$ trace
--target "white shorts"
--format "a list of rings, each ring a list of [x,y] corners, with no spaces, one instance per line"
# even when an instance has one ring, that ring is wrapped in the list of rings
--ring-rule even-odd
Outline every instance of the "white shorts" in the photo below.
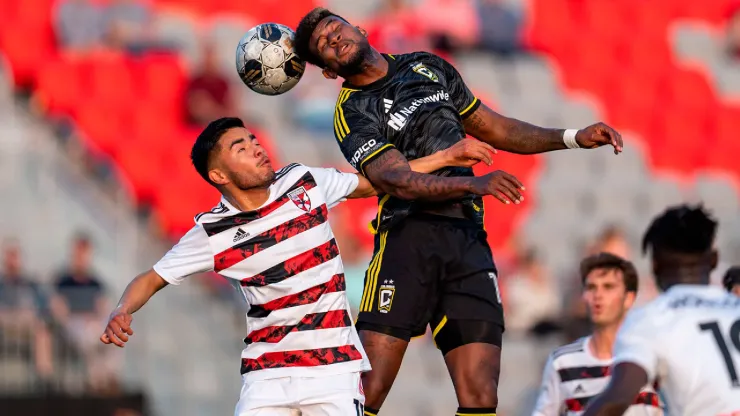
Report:
[[[286,377],[263,380],[243,384],[239,401],[236,407],[235,416],[363,416],[364,395],[361,384],[360,372],[336,375],[317,377]]]

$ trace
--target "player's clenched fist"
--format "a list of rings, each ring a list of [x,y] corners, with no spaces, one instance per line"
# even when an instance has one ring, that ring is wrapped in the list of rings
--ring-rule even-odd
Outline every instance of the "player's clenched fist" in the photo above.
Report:
[[[130,336],[135,332],[131,329],[131,325],[133,318],[131,314],[120,311],[114,311],[111,315],[106,328],[100,338],[101,342],[105,344],[114,344],[122,348],[124,347],[124,343],[128,341]]]
[[[481,195],[491,195],[495,197],[503,203],[508,204],[511,202],[518,204],[524,199],[521,193],[525,188],[514,175],[498,170],[483,176],[474,178],[474,193]]]

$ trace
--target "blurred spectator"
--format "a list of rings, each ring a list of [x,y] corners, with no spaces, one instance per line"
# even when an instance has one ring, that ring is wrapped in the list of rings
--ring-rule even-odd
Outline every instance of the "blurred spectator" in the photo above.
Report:
[[[589,248],[590,254],[602,252],[613,254],[628,260],[631,258],[631,250],[624,233],[619,227],[613,225],[604,228]]]
[[[520,45],[519,41],[522,24],[522,19],[507,5],[501,0],[478,0],[476,4],[480,30],[479,38],[478,42],[480,47],[485,50],[501,56],[508,56],[514,54],[520,50]]]
[[[479,31],[479,22],[473,0],[423,0],[415,10],[418,21],[424,25],[424,30],[431,38],[434,48],[444,51],[449,51],[462,48],[469,48],[476,44]]]
[[[507,305],[506,303],[507,328],[516,331],[529,331],[546,321],[552,322],[557,320],[560,310],[560,297],[550,275],[544,267],[534,250],[530,249],[526,252],[521,260],[519,270],[513,275],[506,278]]]
[[[736,7],[733,11],[727,24],[727,52],[730,58],[735,59],[740,59],[740,7]]]
[[[188,81],[185,96],[185,110],[186,122],[194,127],[204,126],[211,121],[220,117],[237,115],[228,81],[221,72],[218,63],[218,59],[215,48],[211,43],[205,44],[200,71]]]
[[[402,0],[385,0],[380,8],[367,24],[365,28],[368,32],[368,39],[373,46],[381,52],[392,53],[405,53],[429,50],[431,46],[428,38],[425,33],[423,24],[418,18],[415,11]]]
[[[38,375],[45,380],[51,377],[53,369],[52,362],[51,336],[45,321],[46,302],[44,297],[36,283],[24,275],[20,250],[16,243],[10,241],[3,249],[3,267],[0,273],[0,360],[5,362],[14,358],[23,361],[32,362]],[[3,365],[3,373],[10,370]]]
[[[293,102],[293,108],[289,112],[299,126],[333,142],[334,138],[334,112],[342,81],[331,81],[324,79],[320,70],[308,66],[304,75],[293,93],[296,98]]]
[[[90,239],[85,235],[77,235],[73,243],[71,261],[67,269],[60,273],[55,283],[56,293],[53,298],[52,305],[56,319],[63,325],[69,337],[76,345],[85,358],[88,371],[88,382],[91,389],[98,392],[109,392],[115,390],[117,386],[113,367],[117,361],[109,357],[110,349],[105,348],[98,340],[101,330],[104,326],[108,307],[105,300],[103,286],[98,278],[91,269],[92,245]]]
[[[140,53],[145,51],[154,45],[151,27],[152,17],[152,12],[147,4],[140,0],[111,0],[110,4],[106,7],[104,14],[105,41],[108,46],[114,49],[121,50],[131,53]]]
[[[103,10],[97,5],[92,4],[89,0],[63,0],[56,9],[55,20],[55,31],[61,47],[67,50],[78,52],[85,52],[100,46],[103,40],[104,28],[104,19]]]

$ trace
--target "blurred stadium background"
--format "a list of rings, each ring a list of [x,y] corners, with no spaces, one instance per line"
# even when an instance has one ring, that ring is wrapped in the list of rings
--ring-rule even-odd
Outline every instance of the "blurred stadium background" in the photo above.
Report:
[[[234,67],[234,50],[242,34],[254,24],[271,21],[294,27],[305,11],[322,4],[369,30],[372,43],[382,51],[393,53],[432,49],[453,62],[479,97],[504,114],[549,127],[578,128],[603,119],[626,136],[625,152],[616,158],[609,149],[561,152],[538,156],[497,155],[494,168],[512,172],[527,186],[525,204],[513,207],[487,200],[487,228],[501,274],[507,322],[499,413],[520,416],[530,412],[547,352],[587,331],[576,269],[582,255],[597,250],[611,251],[636,261],[642,274],[640,300],[647,301],[656,294],[649,270],[639,251],[640,234],[652,216],[668,205],[682,201],[703,201],[721,221],[719,277],[729,265],[740,262],[740,140],[740,2],[725,0],[413,0],[246,0],[0,0],[0,236],[3,240],[0,270],[0,407],[3,414],[41,415],[180,416],[232,414],[240,387],[238,360],[244,328],[243,308],[218,276],[203,276],[177,289],[166,288],[134,318],[135,337],[125,350],[101,347],[97,340],[108,313],[130,278],[147,268],[192,225],[192,215],[214,206],[217,196],[189,166],[188,151],[203,122],[226,114],[244,117],[281,165],[288,161],[348,168],[333,141],[331,121],[339,84],[321,80],[319,71],[311,67],[296,89],[281,97],[260,97],[241,85]],[[428,336],[413,343],[383,415],[449,415],[457,406],[443,363]],[[352,302],[358,303],[372,242],[365,225],[375,211],[375,200],[347,202],[334,213],[335,230],[346,264]]]

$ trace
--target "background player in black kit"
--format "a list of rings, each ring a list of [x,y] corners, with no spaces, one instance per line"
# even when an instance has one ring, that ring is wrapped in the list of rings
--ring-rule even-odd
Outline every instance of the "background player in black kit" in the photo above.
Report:
[[[466,133],[499,149],[524,155],[568,148],[593,148],[611,144],[617,154],[623,143],[619,133],[601,123],[579,130],[546,129],[501,116],[482,104],[469,90],[453,66],[433,54],[422,52],[394,56],[382,54],[370,46],[363,31],[325,9],[315,9],[302,19],[296,31],[295,47],[301,58],[324,69],[325,77],[346,79],[337,103],[334,121],[335,136],[346,159],[385,194],[379,200],[379,213],[372,226],[376,233],[375,254],[367,271],[357,327],[374,370],[363,375],[367,415],[377,414],[397,374],[410,337],[423,334],[430,324],[435,341],[442,353],[454,384],[459,406],[457,414],[493,415],[496,410],[502,332],[504,328],[503,313],[496,281],[496,271],[482,224],[482,195],[492,195],[504,202],[520,203],[522,186],[512,175],[499,171],[477,178],[470,169],[443,169],[432,175],[411,172],[407,161],[428,155],[462,140]]]

